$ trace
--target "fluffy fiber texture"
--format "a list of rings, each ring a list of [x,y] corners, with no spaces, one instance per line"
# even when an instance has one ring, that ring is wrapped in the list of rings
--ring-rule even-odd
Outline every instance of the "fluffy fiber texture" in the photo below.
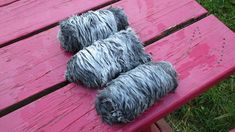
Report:
[[[136,117],[143,112],[152,105],[158,100],[169,92],[175,90],[178,84],[177,78],[177,74],[173,66],[168,62],[161,61],[163,62],[154,63],[150,62],[139,66],[134,69],[122,74],[107,84],[107,87],[100,91],[100,92],[96,99],[96,108],[98,115],[99,113],[104,121],[110,124],[117,123],[126,123],[132,121]]]
[[[67,64],[66,79],[71,82],[79,83],[79,80],[84,84],[89,87],[101,87],[103,86],[112,79],[119,75],[119,73],[125,72],[130,70],[141,64],[143,64],[151,60],[150,56],[144,52],[142,44],[135,34],[131,28],[127,28],[127,30],[123,30],[110,36],[109,38],[103,40],[95,41],[92,45],[81,50],[70,59]]]
[[[122,9],[116,8],[114,8],[110,7],[112,8],[96,11],[90,11],[79,16],[73,16],[68,19],[61,22],[60,23],[60,30],[58,34],[58,37],[61,43],[61,45],[66,51],[75,53],[76,52],[92,44],[94,41],[107,38],[108,37],[116,32],[127,28],[129,24],[128,25],[127,17]]]

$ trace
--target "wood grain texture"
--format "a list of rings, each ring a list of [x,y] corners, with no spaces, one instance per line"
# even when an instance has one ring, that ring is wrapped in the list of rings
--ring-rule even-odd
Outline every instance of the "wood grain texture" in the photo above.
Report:
[[[57,131],[124,131],[135,131],[148,126],[174,110],[206,90],[223,78],[235,71],[235,59],[234,55],[235,45],[235,34],[230,30],[221,22],[213,16],[209,16],[202,20],[166,37],[159,41],[146,47],[146,52],[151,53],[154,61],[167,60],[173,63],[179,73],[180,84],[179,85],[175,92],[168,95],[150,108],[135,120],[129,124],[123,125],[115,125],[111,127],[101,121],[94,108],[94,102],[97,91],[86,89],[80,85],[78,86],[71,84],[40,99],[1,118],[0,121],[0,128],[4,131],[36,131],[48,131],[52,130]]]
[[[133,27],[140,37],[141,40],[145,42],[146,41],[154,38],[162,34],[164,31],[189,20],[193,18],[196,18],[208,12],[203,8],[196,2],[193,0],[125,0],[118,3],[114,4],[113,5],[113,6],[123,8],[128,16],[128,20],[129,20],[131,26]]]
[[[124,129],[132,131],[158,120],[170,113],[197,96],[201,94],[220,81],[224,78],[230,75],[235,72],[235,58],[234,54],[235,46],[235,34],[220,21],[212,15],[163,39],[147,47],[146,46],[146,51],[152,54],[154,61],[165,60],[169,61],[174,64],[179,74],[180,83],[175,93],[168,96],[160,101],[147,111],[139,118],[124,128]]]
[[[0,21],[0,45],[23,36],[29,34],[61,20],[73,14],[77,13],[82,12],[99,4],[103,4],[112,1],[110,0],[103,0],[89,1],[83,0],[75,1],[55,0],[47,1],[45,0],[41,1],[25,0],[21,0],[14,4],[10,5],[6,7],[0,8],[0,17],[2,18]],[[201,8],[194,0],[181,0],[180,2],[177,0],[157,0],[159,1],[151,0],[138,0],[138,2],[133,2],[133,0],[125,0],[118,6],[123,7],[133,5],[133,8],[140,7],[139,8],[131,10],[132,8],[128,9],[128,13],[132,20],[138,21],[142,20],[137,30],[145,30],[139,35],[148,37],[147,36],[155,31],[161,32],[167,29],[191,18],[197,17],[203,13],[206,13],[205,9]],[[153,25],[153,30],[147,30],[144,28],[148,25]],[[147,17],[144,21],[142,16]],[[184,11],[187,10],[187,12]],[[138,15],[135,14],[138,13]]]
[[[55,28],[31,38],[20,42],[16,44],[0,49],[1,58],[0,63],[0,86],[1,84],[0,91],[0,109],[2,109],[22,100],[34,94],[39,92],[47,87],[53,86],[64,79],[64,74],[66,67],[66,61],[72,56],[63,52],[60,48],[59,43],[56,37],[57,28]]]
[[[80,13],[90,9],[112,1],[113,0],[91,0],[93,1],[87,0],[37,0],[39,1],[31,0],[21,0],[17,2],[4,7],[0,8],[0,45],[22,36],[33,32],[37,30],[57,22],[71,15],[76,13]]]
[[[0,49],[0,86],[0,109],[3,109],[14,104],[39,92],[64,81],[64,73],[66,68],[66,64],[68,60],[71,55],[66,53],[60,48],[59,43],[56,37],[58,31],[58,27],[54,28],[39,34],[27,39],[20,41],[14,44]],[[122,7],[127,14],[130,22],[133,28],[137,31],[140,36],[140,40],[146,41],[160,34],[165,30],[169,28],[174,25],[178,24],[194,17],[197,17],[207,12],[194,1],[190,0],[183,0],[180,2],[175,2],[175,0],[166,0],[158,1],[148,0],[149,3],[147,5],[145,0],[124,0],[112,5],[115,7]],[[188,10],[188,4],[193,8],[186,13],[182,14],[182,9]],[[153,28],[159,25],[164,25],[164,28],[157,29]],[[181,16],[179,17],[171,17],[174,15]],[[148,7],[149,4],[154,7]],[[138,16],[134,14],[139,13]],[[143,13],[148,12],[150,13]]]

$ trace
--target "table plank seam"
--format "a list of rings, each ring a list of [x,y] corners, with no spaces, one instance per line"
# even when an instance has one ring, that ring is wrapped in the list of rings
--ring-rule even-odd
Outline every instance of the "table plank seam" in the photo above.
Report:
[[[61,82],[49,88],[39,92],[39,93],[33,95],[28,97],[28,98],[25,99],[20,101],[20,102],[14,104],[9,106],[4,109],[0,111],[0,118],[18,109],[20,109],[20,108],[25,106],[41,98],[42,97],[47,95],[59,89],[64,87],[65,86],[69,84],[69,82],[68,81],[64,81],[62,82]]]
[[[155,36],[155,37],[144,42],[144,46],[147,46],[155,42],[157,42],[157,41],[170,35],[173,33],[174,33],[186,27],[199,21],[205,18],[210,15],[209,13],[205,13],[200,16],[193,18],[190,19],[180,24],[174,26],[166,30],[162,33],[159,35]]]

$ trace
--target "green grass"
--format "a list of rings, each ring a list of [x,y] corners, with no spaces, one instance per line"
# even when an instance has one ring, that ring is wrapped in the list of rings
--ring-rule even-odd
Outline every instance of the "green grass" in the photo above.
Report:
[[[174,130],[182,132],[183,131],[187,132],[194,131],[202,132],[204,131],[208,132],[213,131],[227,131],[234,127],[235,127],[235,75],[231,76],[212,88],[207,92],[182,107],[178,110],[172,113],[166,118],[167,120],[171,125]]]
[[[171,126],[175,131],[186,132],[191,132],[197,131],[195,132],[227,131],[235,127],[235,73],[229,77],[218,84],[205,93],[200,96],[194,100],[191,101],[179,109],[167,116],[166,119]],[[204,6],[210,13],[215,15],[222,21],[231,29],[235,32],[235,0],[197,0],[200,4]]]
[[[210,14],[212,14],[216,16],[225,24],[232,30],[235,31],[235,0],[197,0],[200,4],[206,8]]]

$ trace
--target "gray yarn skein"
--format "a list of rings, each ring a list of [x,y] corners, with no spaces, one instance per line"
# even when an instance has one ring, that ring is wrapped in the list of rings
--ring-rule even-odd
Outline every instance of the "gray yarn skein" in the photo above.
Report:
[[[101,87],[111,80],[119,75],[120,73],[128,71],[132,69],[141,64],[143,64],[151,60],[150,56],[144,52],[142,44],[134,32],[131,28],[127,28],[127,30],[123,30],[112,35],[108,38],[103,40],[95,41],[92,45],[81,50],[70,59],[67,64],[66,79],[70,82],[80,83],[78,82],[80,81],[84,84],[89,87]]]
[[[101,115],[103,121],[107,122],[108,124],[119,123],[126,123],[131,121],[148,108],[155,103],[155,102],[168,93],[175,90],[178,84],[176,71],[170,63],[162,61],[163,62],[154,63],[150,62],[139,66],[134,69],[122,74],[118,77],[107,84],[107,87],[100,91],[100,92],[96,99],[96,110],[99,115]]]
[[[127,17],[122,9],[116,8],[112,8],[112,7],[107,9],[95,11],[89,11],[79,16],[73,16],[68,19],[61,22],[60,23],[60,30],[58,34],[58,39],[60,40],[61,44],[61,45],[66,51],[75,53],[84,48],[90,45],[97,40],[102,39],[104,39],[108,37],[114,33],[127,28],[129,24],[128,25]]]

